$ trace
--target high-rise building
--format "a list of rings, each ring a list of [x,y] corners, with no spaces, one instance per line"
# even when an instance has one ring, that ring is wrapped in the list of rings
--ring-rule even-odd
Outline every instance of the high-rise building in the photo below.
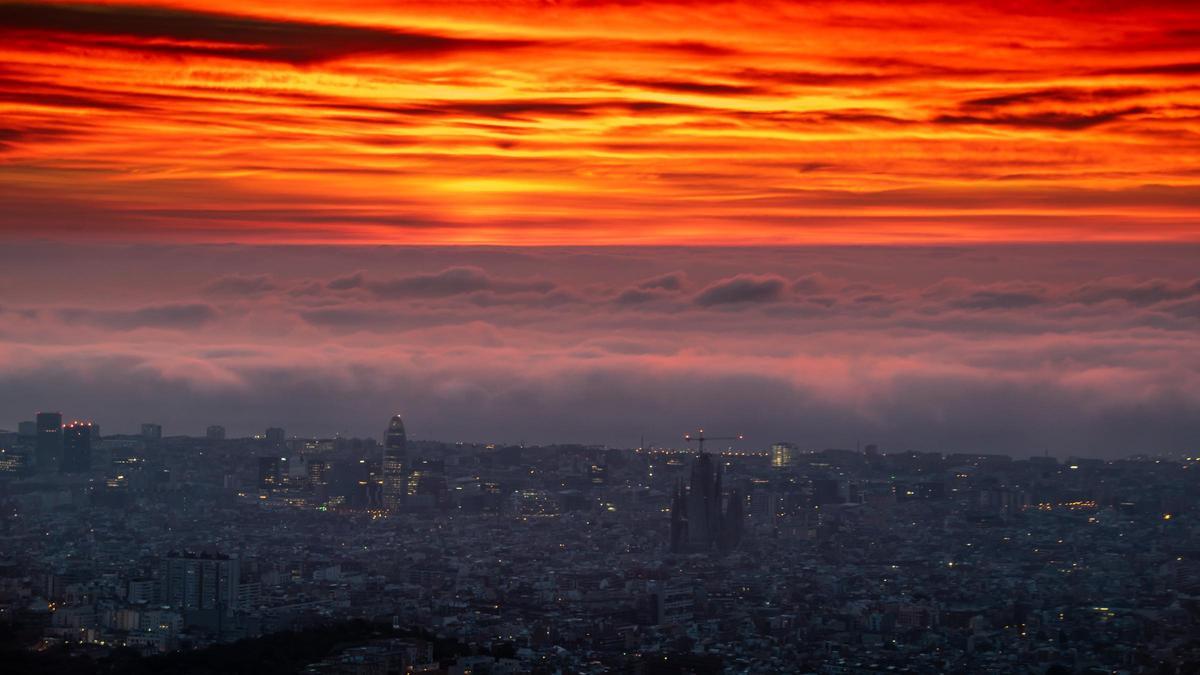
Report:
[[[65,425],[62,432],[63,453],[59,468],[60,473],[86,473],[91,469],[92,429],[92,423],[75,421]]]
[[[406,505],[409,510],[420,509],[440,508],[446,505],[447,489],[444,461],[425,458],[418,458],[407,462],[405,495]]]
[[[391,419],[385,434],[385,440],[382,469],[383,489],[383,505],[386,510],[395,512],[402,509],[406,497],[407,441],[406,430],[400,415],[395,415]]]
[[[258,464],[257,485],[259,489],[269,490],[280,485],[283,477],[286,473],[286,469],[284,465],[286,460],[276,455],[258,457]]]
[[[798,451],[797,446],[791,443],[783,442],[772,444],[771,453],[771,466],[774,468],[790,468],[796,463]]]
[[[206,430],[206,436],[207,440],[218,441],[226,439],[226,431],[224,427],[219,425],[209,425]]]
[[[17,452],[8,448],[0,448],[0,474],[12,475],[25,473],[28,469],[28,455]]]
[[[35,466],[37,471],[43,473],[57,472],[62,457],[63,441],[62,414],[57,412],[43,412],[36,415],[37,435],[35,450]]]
[[[278,450],[284,447],[286,440],[286,434],[284,428],[274,427],[266,428],[265,435],[265,443],[268,450]]]
[[[315,489],[327,486],[328,484],[327,476],[330,466],[329,462],[321,460],[308,461],[306,467],[309,484]]]
[[[160,573],[164,603],[176,609],[189,610],[216,610],[227,613],[237,606],[240,568],[238,559],[222,555],[183,553],[170,553],[161,563]]]
[[[38,427],[36,421],[29,420],[31,421],[22,421],[18,423],[18,434],[22,441],[35,442]]]
[[[155,442],[162,440],[162,426],[154,423],[145,423],[141,425],[141,435],[144,441]]]
[[[728,507],[723,510],[722,467],[709,453],[701,452],[693,460],[689,485],[685,488],[680,482],[672,498],[671,517],[671,546],[673,552],[689,552],[728,551],[740,543],[744,513],[744,506],[737,490],[730,490]]]

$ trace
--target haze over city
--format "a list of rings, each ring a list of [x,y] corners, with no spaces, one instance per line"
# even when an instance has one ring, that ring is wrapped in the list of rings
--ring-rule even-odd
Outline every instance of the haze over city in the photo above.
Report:
[[[371,434],[391,409],[407,410],[419,438],[489,442],[672,443],[682,431],[701,425],[748,433],[759,448],[780,439],[843,449],[874,441],[905,449],[1097,456],[1186,451],[1200,432],[1197,328],[1200,288],[1194,263],[1200,250],[1190,245],[922,247],[504,249],[49,243],[10,243],[0,255],[5,273],[3,390],[0,401],[8,426],[28,409],[58,409],[96,419],[113,431],[134,431],[147,414],[179,433],[199,433],[212,422],[246,434],[274,424],[308,435]]]

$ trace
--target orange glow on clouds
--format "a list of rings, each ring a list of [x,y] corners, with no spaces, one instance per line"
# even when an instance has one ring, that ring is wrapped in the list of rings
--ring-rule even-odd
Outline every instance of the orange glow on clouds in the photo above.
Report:
[[[931,242],[1196,240],[1200,147],[1200,9],[1189,3],[637,2],[494,2],[414,3],[368,0],[309,3],[286,0],[136,2],[98,4],[0,3],[0,226],[6,237],[77,237],[125,240],[558,244]]]

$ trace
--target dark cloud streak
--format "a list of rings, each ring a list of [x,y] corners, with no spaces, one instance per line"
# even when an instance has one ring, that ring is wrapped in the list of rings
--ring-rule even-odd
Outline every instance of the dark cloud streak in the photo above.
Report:
[[[432,55],[463,50],[493,50],[526,46],[529,41],[461,38],[411,31],[395,31],[369,27],[268,19],[176,9],[163,9],[116,5],[11,3],[0,5],[0,32],[18,36],[29,33],[56,36],[61,40],[115,46],[160,53],[202,55],[257,61],[280,62],[302,65],[373,53],[412,56]]]

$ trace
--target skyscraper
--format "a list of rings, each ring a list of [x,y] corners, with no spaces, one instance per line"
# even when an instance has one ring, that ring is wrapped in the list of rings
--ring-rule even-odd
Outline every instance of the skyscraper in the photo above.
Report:
[[[18,435],[24,441],[35,442],[37,435],[37,423],[34,421],[21,421],[18,425]]]
[[[275,427],[266,428],[264,441],[267,449],[277,451],[283,448],[286,442],[286,433],[283,428]]]
[[[93,433],[91,423],[76,421],[63,426],[62,435],[63,452],[59,468],[60,473],[85,473],[91,470],[91,444]]]
[[[63,442],[62,415],[57,412],[43,412],[36,415],[37,435],[35,461],[36,470],[41,473],[47,473],[56,472],[62,456]]]
[[[794,444],[785,442],[779,442],[772,445],[771,464],[772,468],[790,468],[795,464],[798,449]]]
[[[284,466],[286,460],[276,455],[258,457],[258,466],[257,485],[259,489],[268,490],[272,489],[280,484],[282,476],[286,474],[286,469]]]
[[[383,507],[389,511],[399,511],[404,504],[406,489],[407,441],[405,426],[400,415],[395,415],[391,419],[385,435],[385,439],[382,472],[383,486]]]
[[[405,499],[408,510],[423,510],[433,508],[440,508],[445,505],[447,489],[445,474],[444,461],[425,458],[417,458],[406,462],[405,472],[406,476]]]
[[[148,442],[156,442],[162,440],[162,426],[154,423],[145,423],[141,425],[141,435],[144,440]]]

